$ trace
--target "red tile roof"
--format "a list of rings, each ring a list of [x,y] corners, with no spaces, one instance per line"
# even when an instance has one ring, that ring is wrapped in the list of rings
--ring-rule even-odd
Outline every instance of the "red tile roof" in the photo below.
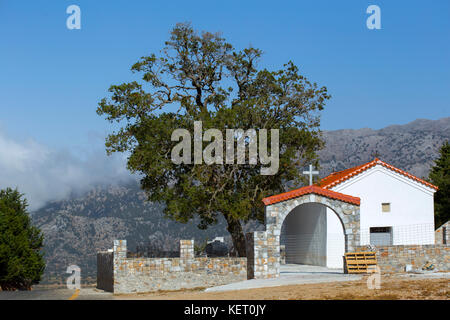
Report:
[[[379,164],[393,171],[403,175],[415,181],[425,185],[438,191],[438,187],[413,175],[412,175],[407,172],[400,169],[394,167],[384,162],[377,158],[372,161],[352,168],[337,172],[335,172],[324,178],[320,180],[317,184],[319,186],[326,189],[329,189],[357,175]]]
[[[287,192],[272,196],[262,199],[265,205],[269,205],[294,198],[304,195],[309,194],[316,194],[350,203],[360,205],[360,198],[351,196],[333,191],[322,188],[314,185],[308,186]]]

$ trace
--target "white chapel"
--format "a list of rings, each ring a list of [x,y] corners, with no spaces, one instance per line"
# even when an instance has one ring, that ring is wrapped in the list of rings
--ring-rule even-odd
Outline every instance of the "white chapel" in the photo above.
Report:
[[[384,162],[377,158],[372,161],[346,170],[335,172],[320,180],[316,185],[320,188],[351,196],[360,198],[360,245],[369,245],[378,246],[391,245],[434,244],[434,194],[438,188],[428,182]],[[281,243],[286,249],[286,263],[321,265],[331,268],[341,268],[345,249],[345,242],[343,226],[339,218],[332,209],[318,204],[311,203],[297,207],[285,219],[281,232]]]

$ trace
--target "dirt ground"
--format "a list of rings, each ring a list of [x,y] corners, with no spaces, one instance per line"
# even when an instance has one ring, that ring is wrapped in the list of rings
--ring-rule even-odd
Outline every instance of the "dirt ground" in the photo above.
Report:
[[[414,279],[402,278],[394,276],[383,275],[381,281],[381,285],[380,289],[368,289],[366,279],[360,281],[340,282],[309,284],[264,288],[244,290],[219,292],[202,292],[202,289],[171,292],[160,292],[144,294],[124,295],[116,295],[114,299],[136,299],[193,300],[308,300],[377,300],[381,299],[396,300],[407,300],[411,299],[426,300],[450,300],[450,280],[445,278],[433,279]]]

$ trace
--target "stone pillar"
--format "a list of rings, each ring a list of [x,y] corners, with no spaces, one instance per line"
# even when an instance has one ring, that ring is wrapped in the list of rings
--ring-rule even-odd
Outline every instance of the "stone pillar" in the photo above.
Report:
[[[437,229],[435,231],[435,244],[450,244],[450,221],[447,221],[446,223],[442,225]]]
[[[180,262],[181,264],[185,269],[186,272],[189,267],[195,260],[194,245],[194,240],[180,240]]]
[[[274,278],[279,277],[280,273],[280,230],[275,230],[272,232],[266,232],[267,246],[267,267],[266,278]]]
[[[354,252],[359,245],[360,247],[360,210],[358,206],[352,206],[348,204],[343,204],[341,207],[337,205],[339,202],[336,203],[333,210],[337,213],[341,220],[344,226],[345,244],[345,252]]]
[[[114,240],[113,253],[113,292],[121,292],[121,285],[126,285],[126,279],[127,269],[126,271],[127,266],[125,260],[127,256],[127,244],[126,240]]]
[[[280,255],[279,250],[279,239],[277,243],[277,237],[265,231],[259,231],[255,232],[246,233],[247,253],[247,279],[263,279],[277,277],[279,276]]]
[[[442,244],[449,245],[450,243],[450,221],[447,221],[446,223],[441,226],[438,230],[441,229],[442,231],[442,238],[440,242],[438,242]]]
[[[114,240],[114,244],[113,248],[114,258],[126,258],[127,256],[127,241],[125,240]]]

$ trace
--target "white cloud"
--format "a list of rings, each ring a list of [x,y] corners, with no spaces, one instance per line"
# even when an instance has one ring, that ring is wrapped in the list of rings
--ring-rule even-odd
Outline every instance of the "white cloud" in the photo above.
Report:
[[[33,140],[21,141],[10,138],[4,133],[0,131],[0,188],[3,189],[7,187],[18,188],[19,192],[24,193],[30,206],[30,211],[38,209],[50,201],[66,199],[71,193],[78,193],[86,191],[98,184],[112,184],[137,178],[126,170],[126,158],[124,154],[114,154],[108,157],[101,145],[96,149],[88,151],[86,150],[76,155],[69,151],[52,149]]]

